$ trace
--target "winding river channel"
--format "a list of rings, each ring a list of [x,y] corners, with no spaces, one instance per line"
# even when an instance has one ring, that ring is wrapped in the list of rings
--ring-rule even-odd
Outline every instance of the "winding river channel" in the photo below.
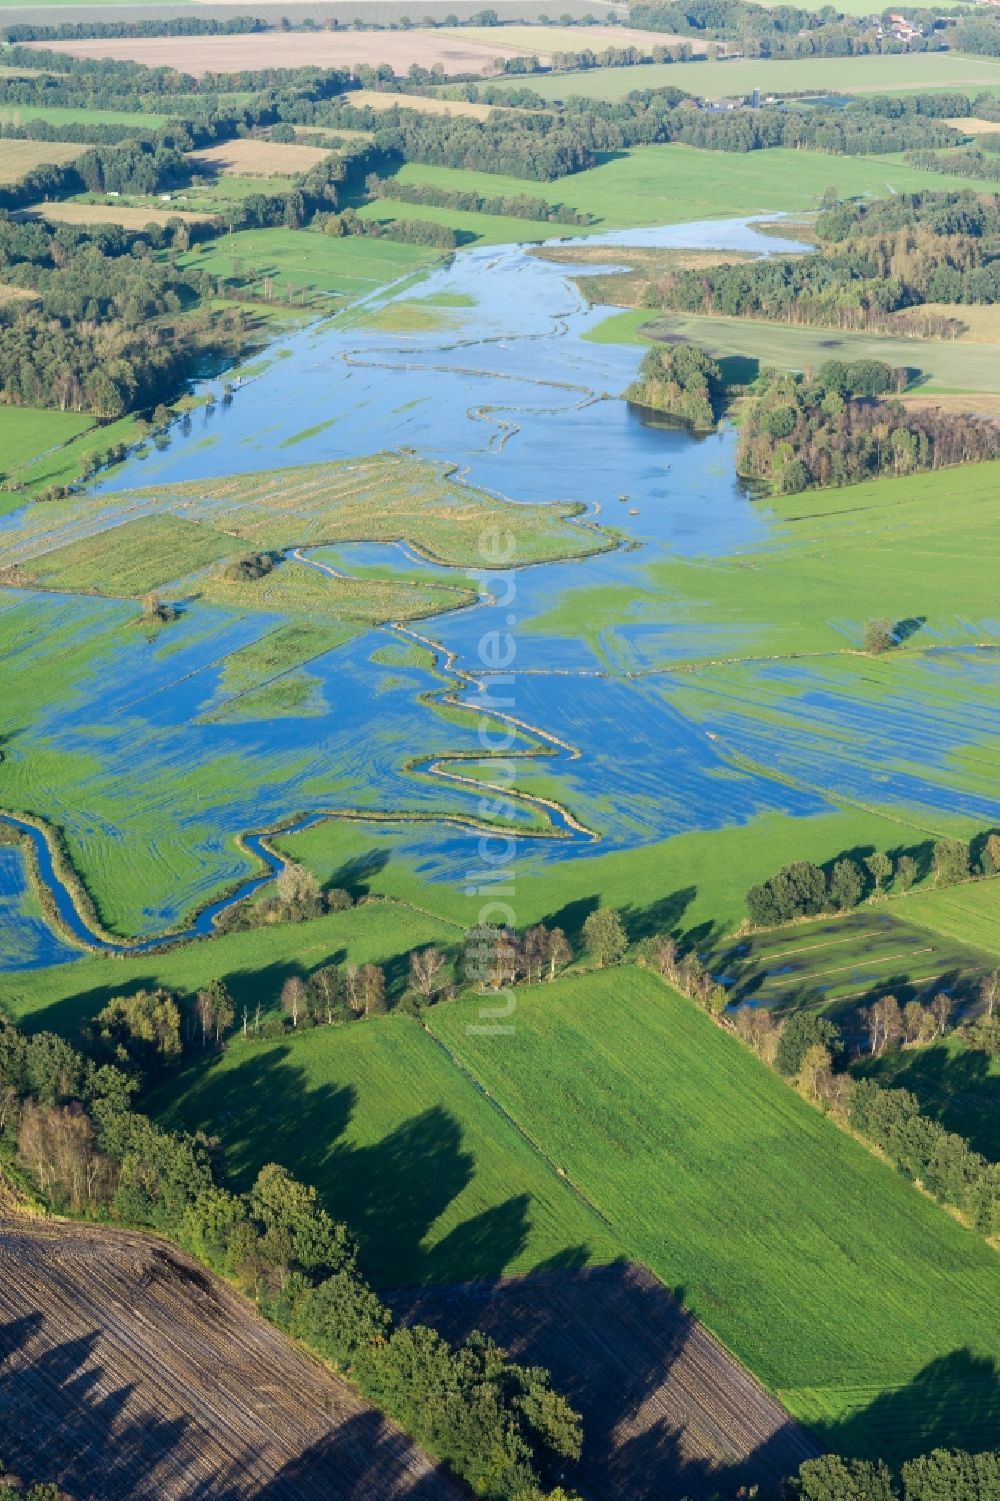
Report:
[[[42,835],[22,821],[64,928],[92,948],[131,953],[208,932],[220,911],[272,878],[281,861],[252,830],[311,823],[335,810],[415,820],[379,832],[429,880],[462,880],[479,789],[448,766],[448,757],[476,752],[475,715],[444,723],[430,700],[436,694],[475,708],[492,689],[478,656],[480,640],[492,630],[511,635],[517,651],[508,715],[545,754],[537,797],[522,798],[518,813],[532,861],[579,858],[601,849],[623,849],[771,811],[805,814],[830,810],[829,790],[794,772],[777,779],[756,768],[769,758],[748,727],[739,766],[657,670],[664,660],[736,656],[746,641],[740,627],[701,625],[629,609],[629,599],[649,589],[648,565],[663,557],[731,555],[767,539],[768,510],[750,501],[735,478],[731,430],[704,437],[646,424],[619,396],[635,373],[641,351],[584,337],[609,311],[586,306],[564,266],[510,246],[466,250],[419,283],[372,293],[372,307],[398,299],[433,298],[446,325],[424,334],[379,333],[359,323],[357,307],[284,340],[230,402],[211,402],[158,448],[95,487],[102,526],[119,491],[181,481],[212,482],[221,476],[405,448],[458,465],[463,478],[520,503],[573,500],[632,544],[577,562],[515,568],[515,591],[414,625],[369,632],[309,664],[318,699],[310,715],[243,722],[209,714],[225,655],[261,632],[260,622],[217,612],[173,627],[170,648],[75,685],[65,710],[45,714],[32,730],[63,748],[92,755],[121,783],[122,821],[154,771],[176,794],[163,800],[161,820],[198,850],[201,874],[195,885],[152,893],[136,919],[136,942],[122,945],[92,932],[60,880]],[[25,869],[19,851],[0,847],[0,970],[69,960],[79,951],[40,918],[21,913]],[[944,771],[952,746],[924,735],[921,754],[883,778],[878,797],[992,815],[996,805],[986,794],[950,789]],[[705,247],[766,253],[801,248],[734,219],[626,232],[586,240],[607,246],[609,268],[621,246]],[[295,566],[450,575],[399,545],[358,543],[292,557]],[[621,621],[598,633],[576,628],[580,590],[622,591]],[[199,796],[197,811],[183,805],[184,765],[222,764],[228,758],[246,769]],[[47,816],[83,840],[124,837],[83,807],[59,806],[57,792]],[[103,629],[110,603],[49,595],[39,608],[84,610],[79,628]],[[834,776],[836,796],[865,797],[864,757],[845,754]],[[912,701],[883,704],[880,734],[917,737]],[[837,683],[810,685],[819,733],[843,711]],[[438,673],[405,657],[404,647],[431,641],[437,651]],[[789,733],[786,756],[809,758],[806,730]],[[252,876],[236,840],[265,863]],[[138,735],[148,737],[144,767],[131,751]],[[0,519],[0,545],[18,520]]]

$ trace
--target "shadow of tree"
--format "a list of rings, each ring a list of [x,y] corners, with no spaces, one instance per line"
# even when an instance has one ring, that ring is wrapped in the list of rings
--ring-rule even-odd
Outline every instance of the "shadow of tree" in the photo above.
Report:
[[[991,1072],[990,1058],[984,1053],[970,1048],[953,1049],[939,1043],[924,1047],[893,1052],[878,1058],[863,1058],[853,1065],[853,1072],[861,1076],[872,1076],[887,1086],[905,1088],[917,1096],[922,1114],[936,1120],[947,1129],[965,1137],[973,1148],[992,1160],[1000,1160],[1000,1126],[997,1119],[1000,1102],[1000,1078]]]
[[[283,1437],[285,1454],[303,1450],[274,1474],[274,1457],[262,1467],[262,1447],[249,1439],[271,1399],[265,1378],[248,1374],[243,1410],[224,1409],[224,1418],[203,1400],[204,1370],[195,1363],[187,1390],[175,1351],[168,1372],[150,1384],[149,1349],[142,1334],[117,1351],[118,1371],[134,1362],[136,1379],[119,1381],[102,1361],[103,1328],[62,1340],[50,1329],[48,1318],[36,1311],[0,1324],[0,1450],[10,1471],[58,1485],[78,1501],[265,1501],[393,1501],[459,1501],[460,1489],[429,1463],[410,1441],[371,1410],[356,1411],[340,1421],[336,1415],[346,1393],[338,1395],[332,1380],[322,1405],[316,1389],[304,1396],[303,1424]],[[289,1346],[289,1376],[294,1379],[296,1357]],[[316,1443],[304,1439],[309,1430],[324,1434]],[[159,1402],[171,1408],[169,1417],[156,1410]]]
[[[960,1348],[927,1364],[909,1383],[876,1397],[871,1403],[844,1421],[813,1427],[825,1450],[854,1457],[880,1453],[893,1466],[937,1447],[982,1450],[1000,1447],[1000,1370],[995,1360]]]
[[[568,1486],[600,1501],[654,1501],[688,1496],[693,1501],[734,1494],[738,1485],[760,1484],[763,1494],[775,1494],[782,1479],[820,1449],[704,1332],[681,1305],[682,1288],[674,1296],[643,1268],[620,1260],[608,1266],[539,1270],[526,1277],[393,1292],[388,1299],[402,1323],[426,1322],[457,1342],[476,1328],[493,1337],[517,1359],[549,1368],[555,1384],[584,1416],[583,1458],[565,1479]]]

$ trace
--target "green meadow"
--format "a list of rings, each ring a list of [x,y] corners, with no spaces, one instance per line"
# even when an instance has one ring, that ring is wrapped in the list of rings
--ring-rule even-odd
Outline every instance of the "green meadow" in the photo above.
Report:
[[[239,231],[200,245],[178,258],[181,266],[193,266],[219,278],[248,284],[262,291],[265,278],[270,280],[279,293],[292,287],[352,300],[374,291],[385,284],[425,268],[440,258],[440,252],[431,248],[360,237],[332,238],[321,234],[277,228]]]
[[[957,90],[974,94],[1000,88],[1000,63],[994,58],[946,52],[938,53],[787,60],[736,59],[682,64],[645,64],[622,68],[595,68],[586,72],[511,79],[508,86],[514,88],[527,86],[547,100],[563,100],[574,97],[617,99],[637,89],[675,87],[706,98],[741,96],[759,88],[762,93],[809,93],[914,92],[928,90]]]
[[[638,147],[609,157],[591,169],[548,184],[454,168],[407,164],[398,173],[401,182],[423,183],[454,190],[472,190],[501,196],[528,194],[596,216],[590,231],[774,212],[799,212],[816,208],[824,192],[831,188],[846,196],[976,186],[975,182],[912,168],[895,158],[849,157],[782,148],[746,153],[708,151],[676,143]],[[493,243],[575,236],[588,230],[403,202],[385,198],[362,207],[361,217],[374,220],[422,219],[451,226],[464,238]],[[626,75],[641,71],[627,68],[613,71]]]
[[[874,359],[921,372],[909,394],[929,397],[938,392],[995,393],[1000,387],[1000,348],[995,344],[945,340],[923,340],[841,332],[823,327],[809,328],[750,319],[652,312],[648,309],[634,308],[610,315],[584,336],[592,342],[644,345],[657,339],[680,337],[703,346],[717,358],[744,360],[791,371],[817,367],[828,359]]]
[[[982,881],[912,893],[906,916],[909,921],[948,937],[971,943],[1000,960],[1000,881]]]
[[[506,1114],[600,1211],[627,1254],[649,1266],[718,1337],[832,1447],[843,1453],[879,1453],[896,1460],[940,1441],[987,1448],[1000,1440],[1000,1393],[994,1361],[1000,1335],[1000,1271],[995,1252],[830,1123],[704,1015],[648,973],[628,968],[518,991],[512,1034],[473,1034],[481,1003],[474,997],[430,1012],[431,1028]]]
[[[751,1003],[784,1015],[802,1008],[825,1011],[850,1031],[858,1031],[858,1008],[881,995],[894,994],[901,1005],[914,998],[926,1004],[940,988],[946,988],[961,1009],[977,1000],[979,982],[990,969],[990,956],[970,945],[909,924],[910,893],[844,914],[821,917],[718,944],[710,956],[713,972],[724,976],[732,1004]],[[931,851],[930,843],[905,849],[893,845],[891,854],[909,853],[927,880]]]
[[[105,124],[130,125],[145,129],[156,129],[168,123],[170,116],[149,111],[131,112],[111,109],[91,108],[84,110],[72,106],[28,105],[0,105],[0,119],[14,123],[22,123],[29,120],[42,119],[54,125],[87,123],[92,125]],[[118,0],[119,4],[127,0]]]
[[[65,445],[94,427],[94,419],[86,415],[12,406],[0,406],[0,477],[11,477],[31,462],[38,462],[42,455],[56,453]],[[14,495],[0,495],[0,509],[11,509],[19,503]]]
[[[745,626],[745,648],[731,652],[730,659],[853,652],[859,648],[865,620],[877,615],[912,624],[901,651],[890,661],[946,643],[971,647],[995,641],[995,592],[981,560],[992,544],[994,500],[1000,477],[1000,463],[988,463],[860,484],[841,489],[763,500],[772,525],[763,541],[732,556],[668,559],[649,565],[647,591],[610,585],[570,594],[532,625],[555,635],[584,634],[589,640],[613,640],[615,629],[625,623],[644,620]],[[656,666],[691,667],[690,657],[671,659],[668,636]],[[878,665],[865,659],[867,673],[891,671],[888,658]],[[628,648],[624,641],[614,647],[616,656]]]
[[[401,1017],[318,1030],[274,1043],[235,1042],[218,1061],[194,1063],[164,1088],[161,1118],[170,1125],[210,1129],[223,1121],[228,1163],[238,1183],[247,1187],[262,1165],[277,1160],[318,1187],[327,1206],[350,1224],[359,1239],[364,1271],[380,1286],[456,1281],[612,1258],[620,1249],[598,1216],[573,1195],[551,1167],[454,1065],[429,1033],[411,1019]]]

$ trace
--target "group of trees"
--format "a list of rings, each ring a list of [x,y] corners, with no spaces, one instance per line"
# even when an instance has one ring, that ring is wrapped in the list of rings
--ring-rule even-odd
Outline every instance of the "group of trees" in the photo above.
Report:
[[[819,376],[811,377],[764,370],[743,409],[736,468],[745,478],[768,485],[787,495],[809,488],[848,484],[888,475],[899,475],[988,460],[1000,455],[1000,425],[970,414],[951,414],[939,408],[906,409],[899,401],[844,398],[836,388],[827,388]]]
[[[593,223],[593,215],[563,205],[552,205],[545,199],[528,195],[487,197],[473,190],[451,190],[424,183],[405,183],[394,177],[381,177],[376,173],[370,173],[365,180],[365,196],[370,201],[386,198],[399,201],[449,208],[465,212],[475,212],[545,222],[585,226]]]
[[[896,894],[908,891],[920,872],[915,858],[905,852],[894,858],[877,849],[859,862],[846,855],[834,861],[828,872],[810,861],[798,861],[782,868],[776,875],[748,889],[746,901],[750,920],[755,926],[774,926],[797,918],[851,909],[869,896],[881,897],[889,884]],[[1000,871],[1000,835],[992,830],[986,836],[976,857],[971,842],[950,836],[936,841],[930,852],[935,885],[954,885],[975,875],[991,876]]]
[[[572,959],[572,952],[562,928],[536,924],[519,934],[509,926],[481,923],[468,930],[464,936],[459,973],[465,982],[482,990],[499,990],[522,979],[532,982],[550,979]],[[625,944],[618,953],[619,935],[609,937],[598,922],[591,929],[594,947],[591,952],[603,962],[613,962],[623,954]]]
[[[993,1451],[977,1453],[951,1449],[935,1449],[931,1453],[903,1462],[898,1480],[883,1461],[847,1459],[832,1454],[804,1462],[789,1488],[794,1501],[989,1501],[1000,1493],[1000,1453]]]
[[[880,897],[890,885],[894,893],[908,892],[919,874],[919,867],[911,854],[900,854],[894,858],[876,849],[860,862],[843,855],[830,866],[829,874],[809,860],[797,860],[746,893],[746,909],[753,924],[766,929],[797,917],[815,917],[819,913],[837,913],[856,906],[870,896]],[[992,830],[974,841],[952,838],[940,839],[931,847],[931,864],[935,886],[954,886],[967,878],[1000,874],[1000,833]]]
[[[111,418],[171,399],[199,357],[209,348],[224,348],[224,328],[194,306],[201,279],[198,272],[179,270],[172,258],[162,259],[155,252],[171,242],[172,231],[128,232],[110,224],[87,231],[67,224],[54,229],[36,223],[17,223],[0,210],[0,280],[33,293],[33,298],[8,302],[0,313],[0,401],[15,405],[51,406]]]
[[[653,345],[643,357],[637,380],[625,391],[625,399],[646,408],[667,414],[684,422],[696,430],[713,429],[722,413],[725,389],[719,364],[701,348],[689,343]]]
[[[907,164],[919,169],[935,171],[954,176],[961,176],[996,182],[1000,180],[1000,161],[993,155],[988,155],[981,147],[967,151],[961,150],[949,151],[913,150],[906,152]]]
[[[580,1421],[541,1368],[520,1366],[489,1340],[476,1334],[454,1347],[428,1327],[394,1328],[391,1314],[362,1276],[352,1236],[320,1204],[316,1193],[275,1164],[263,1168],[247,1194],[228,1189],[219,1144],[200,1135],[164,1132],[132,1108],[138,1081],[116,1064],[95,1061],[49,1032],[29,1037],[0,1020],[0,1132],[42,1195],[56,1209],[152,1228],[170,1236],[214,1270],[235,1280],[271,1319],[350,1375],[365,1394],[486,1499],[531,1501],[564,1463],[579,1456]],[[170,1052],[176,1044],[176,1021],[162,992],[137,1007],[144,1018],[155,1018],[156,1048]],[[117,1029],[125,1015],[117,1008],[95,1020],[95,1040],[117,1050]]]

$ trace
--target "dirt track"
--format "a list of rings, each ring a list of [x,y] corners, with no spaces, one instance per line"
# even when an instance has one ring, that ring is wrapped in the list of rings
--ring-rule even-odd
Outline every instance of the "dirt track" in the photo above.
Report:
[[[407,1439],[393,1429],[354,1394],[255,1315],[237,1295],[172,1248],[141,1236],[87,1227],[0,1220],[0,1444],[10,1469],[65,1485],[77,1501],[287,1501],[459,1501],[458,1492]]]
[[[611,1267],[551,1272],[489,1284],[469,1284],[397,1293],[389,1299],[401,1320],[426,1322],[453,1339],[479,1327],[521,1359],[549,1367],[556,1385],[583,1415],[585,1439],[583,1461],[568,1482],[596,1501],[657,1501],[682,1496],[704,1501],[718,1490],[728,1495],[740,1484],[759,1483],[763,1494],[771,1495],[782,1477],[794,1473],[802,1461],[820,1452],[809,1435],[793,1423],[780,1405],[688,1314],[650,1273],[637,1265],[622,1263]]]

